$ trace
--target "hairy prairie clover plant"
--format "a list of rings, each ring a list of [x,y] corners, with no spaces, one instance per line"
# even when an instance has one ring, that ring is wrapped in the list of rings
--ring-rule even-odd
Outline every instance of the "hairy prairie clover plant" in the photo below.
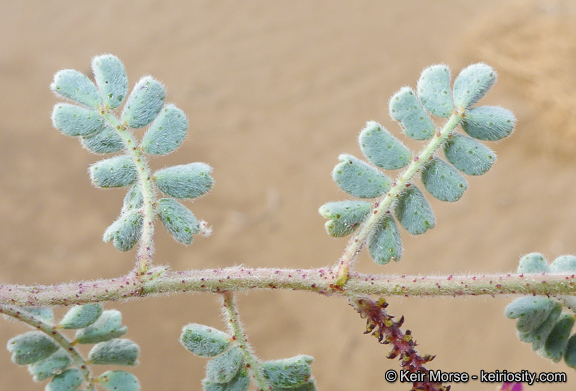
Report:
[[[496,81],[496,71],[484,63],[472,64],[460,72],[452,84],[448,66],[434,65],[423,70],[415,90],[404,86],[389,100],[389,115],[398,122],[406,136],[426,143],[418,153],[410,150],[388,130],[375,121],[368,121],[357,139],[366,160],[342,153],[331,175],[338,186],[353,199],[326,203],[319,208],[328,234],[337,237],[352,235],[341,257],[334,265],[313,269],[283,269],[234,267],[206,270],[171,271],[166,267],[153,266],[155,221],[160,220],[176,241],[189,245],[197,234],[209,235],[211,229],[184,205],[184,201],[204,196],[213,187],[212,168],[206,162],[187,163],[152,171],[148,163],[156,155],[167,155],[179,147],[187,135],[189,123],[184,112],[172,104],[166,104],[163,84],[148,75],[140,79],[129,94],[125,67],[117,57],[107,54],[92,59],[93,80],[75,70],[58,71],[51,86],[52,92],[68,101],[54,105],[52,125],[66,135],[78,138],[83,147],[96,154],[115,154],[91,165],[89,172],[93,186],[127,188],[119,216],[104,232],[103,239],[122,251],[130,251],[138,244],[135,267],[122,278],[47,286],[0,285],[0,313],[34,328],[9,340],[6,346],[16,364],[26,366],[35,381],[46,382],[46,391],[97,390],[140,391],[140,382],[124,367],[138,364],[140,348],[124,335],[128,332],[119,310],[103,309],[102,302],[177,292],[211,292],[221,296],[225,330],[192,322],[184,326],[179,340],[185,349],[207,359],[205,379],[197,381],[206,391],[245,391],[249,389],[284,391],[312,391],[318,389],[312,371],[313,357],[303,354],[276,360],[261,360],[248,342],[235,300],[235,292],[257,289],[290,289],[344,297],[367,323],[365,333],[374,335],[378,342],[392,346],[388,359],[399,359],[402,370],[420,375],[411,384],[411,390],[450,390],[452,385],[432,379],[426,366],[435,356],[418,353],[412,332],[402,329],[406,318],[390,315],[384,295],[450,296],[515,294],[522,296],[506,307],[505,316],[517,320],[518,337],[541,355],[558,363],[562,358],[569,367],[576,368],[576,336],[571,333],[575,321],[576,257],[565,255],[548,264],[541,254],[532,253],[521,258],[517,273],[487,276],[407,276],[365,275],[352,270],[358,253],[365,247],[375,262],[382,265],[401,259],[404,251],[399,226],[414,236],[435,227],[435,217],[425,194],[446,202],[457,202],[468,188],[466,177],[485,174],[493,165],[497,155],[481,141],[496,141],[511,135],[515,126],[515,115],[501,107],[476,105]],[[71,306],[60,321],[55,318],[52,306]],[[499,390],[523,390],[520,383],[503,382]],[[77,344],[91,346],[86,358],[77,348]],[[125,369],[98,370],[98,365],[119,366]],[[445,120],[439,128],[431,116]],[[141,137],[135,137],[141,128],[146,128]]]

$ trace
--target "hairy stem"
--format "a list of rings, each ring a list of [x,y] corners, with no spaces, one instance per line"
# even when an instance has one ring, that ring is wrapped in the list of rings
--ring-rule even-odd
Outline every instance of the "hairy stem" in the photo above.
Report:
[[[230,292],[223,292],[223,304],[230,331],[233,335],[243,353],[246,366],[251,374],[253,379],[257,386],[259,391],[262,391],[271,389],[263,374],[263,369],[259,360],[255,355],[248,341],[239,318],[239,315],[235,303],[233,294]]]
[[[418,171],[430,160],[435,152],[441,145],[448,138],[459,123],[465,110],[462,109],[454,112],[446,122],[441,130],[432,139],[420,153],[417,157],[414,158],[406,170],[400,173],[389,192],[380,199],[376,204],[377,205],[364,223],[356,232],[349,241],[338,263],[338,268],[336,285],[341,287],[347,283],[349,271],[352,265],[371,232],[385,214],[390,213],[391,206],[395,200],[406,187],[410,186],[410,182]]]
[[[120,301],[132,298],[173,293],[194,292],[209,292],[216,293],[253,290],[258,289],[281,289],[307,291],[327,295],[333,295],[426,296],[480,296],[521,295],[574,296],[576,292],[576,275],[571,273],[565,274],[489,274],[434,276],[404,275],[400,276],[388,275],[373,275],[350,272],[347,284],[343,288],[335,285],[337,274],[331,267],[312,269],[283,269],[231,267],[222,269],[193,270],[177,272],[167,271],[148,280],[143,279],[135,273],[119,278],[45,286],[0,285],[0,305],[35,306],[52,306],[78,304],[85,304],[91,302]],[[155,273],[154,269],[146,274]]]
[[[94,390],[93,378],[92,377],[85,360],[82,357],[71,341],[70,341],[62,334],[57,330],[56,326],[45,322],[41,319],[28,312],[23,308],[14,307],[9,305],[0,305],[0,313],[9,316],[25,323],[43,332],[55,341],[62,349],[66,351],[74,363],[79,369],[88,385],[88,390]]]
[[[114,128],[124,144],[124,150],[131,158],[136,168],[139,183],[143,198],[143,221],[141,238],[137,255],[137,263],[138,275],[145,276],[151,263],[154,250],[153,236],[154,232],[154,206],[156,199],[150,171],[143,154],[131,132],[128,129],[126,125],[121,123],[114,115],[109,112],[105,112],[104,117]]]

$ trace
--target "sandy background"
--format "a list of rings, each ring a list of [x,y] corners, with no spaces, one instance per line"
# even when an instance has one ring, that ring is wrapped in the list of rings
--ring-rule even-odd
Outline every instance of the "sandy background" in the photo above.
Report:
[[[519,120],[515,137],[493,145],[500,159],[485,177],[469,179],[470,189],[455,205],[432,201],[438,226],[422,237],[409,237],[404,231],[405,255],[401,263],[378,268],[364,253],[357,269],[368,273],[477,273],[514,270],[520,255],[537,250],[550,258],[576,251],[574,243],[576,143],[576,13],[571,1],[378,1],[203,1],[47,2],[3,0],[0,21],[0,236],[2,283],[46,284],[123,275],[132,267],[134,253],[122,254],[99,238],[120,211],[123,193],[93,189],[86,174],[88,165],[98,159],[52,128],[49,116],[55,100],[48,87],[56,70],[70,67],[88,73],[91,56],[113,52],[125,62],[131,84],[147,73],[166,83],[169,100],[187,112],[191,126],[189,140],[172,156],[152,160],[153,167],[204,160],[213,166],[216,185],[212,193],[194,203],[193,212],[213,225],[214,235],[187,248],[176,244],[160,226],[157,235],[157,262],[181,269],[236,265],[317,267],[335,262],[346,243],[326,236],[317,208],[327,201],[346,198],[329,177],[339,153],[360,154],[355,138],[367,120],[377,120],[396,133],[400,131],[387,115],[387,99],[403,85],[414,86],[423,67],[443,61],[456,72],[473,61],[486,61],[500,72],[500,81],[482,102],[512,108]],[[385,358],[390,349],[361,334],[365,324],[343,300],[289,292],[256,292],[240,297],[240,309],[254,347],[264,360],[304,353],[315,356],[313,371],[321,390],[407,390],[409,386],[384,382],[384,371],[399,365]],[[553,365],[536,355],[515,337],[515,326],[501,314],[509,299],[391,299],[390,312],[406,316],[405,327],[411,329],[423,352],[437,355],[430,368],[478,374],[480,370],[569,371],[568,385],[541,385],[534,390],[568,390],[576,386],[576,374],[563,364]],[[122,310],[129,337],[141,344],[141,365],[134,369],[145,390],[199,390],[205,361],[188,354],[177,341],[182,326],[192,321],[222,327],[217,298],[199,293],[106,306]],[[0,353],[0,390],[39,390],[24,369],[10,363],[8,352]],[[4,321],[0,327],[0,344],[26,329],[21,325]],[[497,385],[472,382],[452,389],[493,390]]]

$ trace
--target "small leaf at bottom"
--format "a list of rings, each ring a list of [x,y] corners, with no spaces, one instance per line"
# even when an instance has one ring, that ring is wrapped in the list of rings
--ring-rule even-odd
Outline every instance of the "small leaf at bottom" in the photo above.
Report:
[[[123,214],[119,218],[108,227],[104,233],[103,238],[104,242],[113,241],[114,246],[121,251],[128,251],[133,248],[140,238],[142,229],[143,217],[137,210],[133,210]]]
[[[402,241],[394,218],[390,215],[386,215],[373,230],[368,239],[369,252],[373,260],[377,263],[382,265],[387,264],[390,260],[399,261],[402,255]]]
[[[435,226],[435,217],[431,208],[428,202],[420,190],[414,185],[412,185],[401,194],[397,201],[395,209],[395,214],[402,226],[409,232],[414,235],[422,234]]]
[[[325,227],[328,234],[335,237],[340,237],[345,236],[353,232],[366,218],[372,207],[371,203],[363,201],[342,201],[338,202],[330,202],[323,205],[319,208],[319,212],[324,218],[330,219],[325,223]]]

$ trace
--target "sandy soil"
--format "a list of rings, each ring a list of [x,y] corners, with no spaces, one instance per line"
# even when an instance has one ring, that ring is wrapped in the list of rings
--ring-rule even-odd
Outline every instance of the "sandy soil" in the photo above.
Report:
[[[500,71],[500,81],[481,103],[502,105],[515,111],[519,121],[515,136],[493,146],[500,159],[486,176],[469,179],[470,189],[456,205],[432,201],[438,227],[421,237],[405,237],[405,257],[401,263],[378,268],[364,253],[357,267],[360,271],[384,273],[479,273],[514,270],[520,255],[537,250],[550,258],[574,252],[574,203],[576,75],[576,14],[570,1],[379,1],[334,2],[318,0],[273,2],[246,0],[240,3],[225,1],[26,2],[3,1],[0,17],[0,157],[0,246],[2,250],[0,283],[46,284],[123,275],[132,267],[134,253],[122,254],[99,238],[119,212],[123,192],[92,189],[85,171],[97,159],[51,127],[49,115],[56,100],[47,88],[56,70],[71,67],[88,73],[91,56],[113,52],[125,62],[131,82],[148,73],[167,84],[169,100],[187,112],[192,127],[188,141],[172,156],[153,160],[154,167],[201,160],[213,165],[216,185],[212,193],[193,204],[194,213],[213,224],[214,236],[198,240],[189,248],[175,244],[159,226],[157,237],[157,263],[181,269],[237,265],[317,267],[335,262],[346,243],[326,236],[317,208],[327,201],[345,198],[329,177],[339,153],[360,154],[355,137],[367,120],[377,120],[396,133],[399,129],[387,116],[387,100],[401,85],[414,85],[423,67],[443,61],[456,71],[474,61],[486,61]],[[385,383],[383,373],[399,364],[384,358],[390,349],[361,334],[365,324],[343,300],[289,292],[256,292],[240,297],[240,309],[254,347],[264,360],[306,353],[317,358],[312,368],[321,390],[407,390],[406,385]],[[568,371],[569,384],[535,386],[534,390],[568,390],[576,386],[576,375],[562,363],[555,366],[531,352],[531,347],[517,340],[513,323],[501,315],[509,299],[389,299],[391,313],[404,316],[423,353],[437,354],[430,368],[478,374],[480,370]],[[177,341],[182,326],[193,321],[222,327],[217,298],[199,294],[107,305],[122,310],[130,337],[142,346],[141,364],[134,369],[145,390],[199,390],[205,361],[188,354]],[[0,355],[0,390],[39,390],[24,369],[13,365],[6,351]],[[22,325],[5,321],[0,328],[1,343],[25,329]],[[471,382],[452,389],[493,390],[497,385]]]

